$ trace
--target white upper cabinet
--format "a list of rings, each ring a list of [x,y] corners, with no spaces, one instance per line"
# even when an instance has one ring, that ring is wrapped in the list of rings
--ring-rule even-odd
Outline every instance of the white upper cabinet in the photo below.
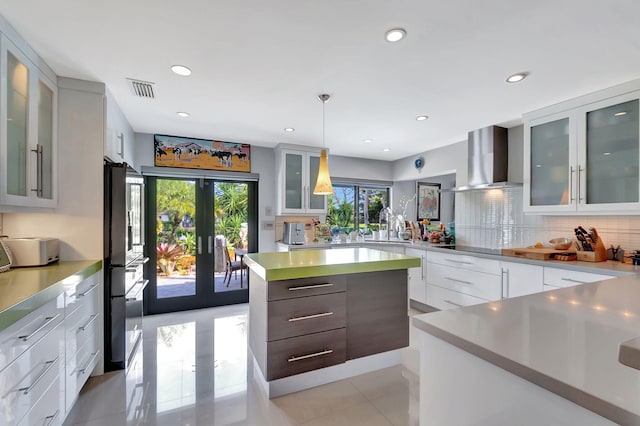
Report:
[[[276,152],[277,194],[278,203],[277,214],[326,214],[327,202],[327,197],[323,195],[314,195],[313,191],[318,174],[320,155],[319,151],[305,151],[278,147]]]
[[[530,213],[614,213],[625,214],[640,213],[639,167],[640,163],[640,129],[639,112],[640,90],[628,91],[630,87],[636,86],[640,89],[640,83],[635,82],[548,108],[524,115],[524,211]]]
[[[0,61],[1,73],[0,96],[0,190],[0,205],[7,206],[55,208],[57,204],[57,181],[56,177],[57,151],[57,86],[15,44],[3,34],[0,40]]]
[[[109,90],[107,88],[104,100],[106,116],[105,119],[106,127],[106,131],[104,143],[104,157],[115,163],[121,163],[125,162],[137,170],[137,164],[134,159],[134,141],[135,135],[130,125]]]

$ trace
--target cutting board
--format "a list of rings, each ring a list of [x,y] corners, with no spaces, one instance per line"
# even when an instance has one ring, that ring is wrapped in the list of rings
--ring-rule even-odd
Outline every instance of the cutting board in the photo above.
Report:
[[[534,260],[551,260],[555,254],[562,253],[569,253],[567,252],[575,253],[575,250],[559,250],[548,248],[509,248],[507,249],[502,249],[501,255],[506,256],[531,259]]]

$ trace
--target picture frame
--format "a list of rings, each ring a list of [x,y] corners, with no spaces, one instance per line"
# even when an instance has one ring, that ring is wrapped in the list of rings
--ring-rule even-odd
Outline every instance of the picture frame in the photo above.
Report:
[[[0,239],[0,273],[5,272],[9,270],[12,264],[12,261],[10,251],[6,245]]]
[[[166,135],[154,134],[154,166],[210,170],[219,170],[239,172],[251,172],[251,148],[249,144],[211,140]]]
[[[437,183],[417,182],[417,219],[419,222],[425,219],[432,221],[440,221],[440,206],[441,198],[440,194],[441,184]]]

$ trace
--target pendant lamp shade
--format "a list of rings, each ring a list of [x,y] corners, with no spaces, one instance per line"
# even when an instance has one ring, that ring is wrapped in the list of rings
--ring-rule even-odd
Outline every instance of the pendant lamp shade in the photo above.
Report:
[[[315,187],[313,191],[313,195],[329,195],[333,193],[332,183],[330,178],[328,166],[328,154],[326,149],[322,149],[320,155],[319,167],[317,179]]]
[[[328,152],[325,146],[325,104],[331,96],[327,94],[322,94],[317,97],[323,104],[323,112],[322,119],[323,117],[322,129],[323,149],[321,150],[318,174],[315,186],[313,192],[314,195],[329,195],[334,193],[330,177],[328,165]]]

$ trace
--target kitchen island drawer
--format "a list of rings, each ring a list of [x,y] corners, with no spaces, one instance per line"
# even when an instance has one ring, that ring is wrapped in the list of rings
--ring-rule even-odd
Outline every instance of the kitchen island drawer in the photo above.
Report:
[[[329,294],[274,301],[268,303],[268,331],[267,340],[270,341],[341,328],[346,327],[346,292]]]
[[[307,335],[275,341],[267,343],[267,366],[266,379],[269,381],[346,362],[346,328]]]
[[[489,259],[466,255],[453,253],[443,253],[434,251],[429,253],[428,262],[468,270],[474,272],[481,272],[496,275],[501,275],[501,263],[499,260]]]
[[[561,269],[549,267],[544,267],[544,284],[556,287],[566,287],[604,280],[615,278],[615,277],[606,275],[584,272]]]
[[[474,305],[488,302],[487,300],[461,293],[434,285],[428,284],[427,287],[427,305],[434,307],[441,310],[445,310],[455,308]]]
[[[483,273],[479,272],[473,273],[453,267],[437,264],[431,264],[427,270],[427,283],[487,300],[498,300],[502,298],[502,276]]]
[[[345,275],[333,275],[327,276],[275,281],[269,281],[267,292],[267,300],[270,301],[323,294],[342,292],[346,291],[346,285],[347,279]]]
[[[60,294],[58,297],[45,304],[12,325],[0,332],[0,358],[3,362],[0,365],[0,372],[21,354],[26,351],[57,326],[61,323],[64,317],[64,294]]]

